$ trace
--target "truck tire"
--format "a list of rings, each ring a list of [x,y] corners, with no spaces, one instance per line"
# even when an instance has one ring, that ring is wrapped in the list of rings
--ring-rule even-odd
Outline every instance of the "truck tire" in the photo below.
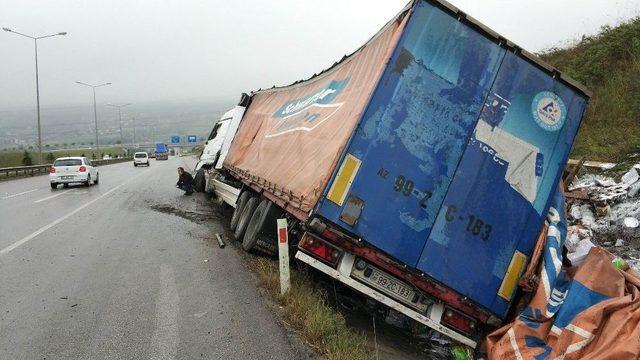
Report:
[[[197,192],[204,192],[205,188],[204,168],[203,170],[202,168],[197,171],[195,176],[194,179],[194,190]]]
[[[242,213],[243,208],[247,201],[252,195],[250,191],[246,191],[241,194],[236,202],[236,206],[233,212],[233,214],[230,221],[230,229],[234,232],[236,228],[239,220]]]
[[[234,234],[235,240],[242,241],[245,231],[250,220],[255,210],[258,205],[259,199],[255,197],[251,197],[244,206],[239,220],[236,228]]]
[[[279,208],[272,202],[266,199],[264,199],[258,206],[254,212],[247,226],[243,239],[242,246],[245,251],[250,252],[254,247],[259,239],[264,238],[273,238],[277,231],[277,223],[276,221],[281,212]]]

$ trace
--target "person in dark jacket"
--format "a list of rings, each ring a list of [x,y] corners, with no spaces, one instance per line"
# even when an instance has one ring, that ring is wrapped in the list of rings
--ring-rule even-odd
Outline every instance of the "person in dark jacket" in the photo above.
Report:
[[[185,195],[189,195],[193,194],[193,186],[194,180],[191,174],[185,171],[183,167],[179,167],[178,170],[179,178],[177,184],[176,182],[176,187],[180,188],[180,189],[185,191]]]

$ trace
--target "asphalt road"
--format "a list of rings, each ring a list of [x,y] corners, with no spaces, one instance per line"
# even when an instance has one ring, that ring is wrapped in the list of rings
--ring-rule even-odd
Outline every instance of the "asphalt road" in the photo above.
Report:
[[[131,162],[100,167],[100,184],[88,188],[80,186],[55,190],[50,189],[46,175],[0,183],[0,359],[296,359],[310,356],[277,320],[268,303],[258,292],[256,278],[244,268],[239,254],[231,247],[219,249],[213,234],[224,230],[221,222],[228,220],[217,217],[201,194],[188,197],[175,187],[177,165],[193,165],[193,159],[173,158],[167,161],[153,161],[150,168],[134,168]]]

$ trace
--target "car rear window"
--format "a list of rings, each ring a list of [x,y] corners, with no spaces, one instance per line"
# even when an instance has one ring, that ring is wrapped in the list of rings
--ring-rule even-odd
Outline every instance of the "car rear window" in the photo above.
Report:
[[[135,158],[143,158],[147,157],[147,154],[141,153],[137,153],[139,154],[135,154]]]
[[[61,159],[59,160],[55,160],[53,166],[78,166],[82,165],[82,161],[79,159]]]

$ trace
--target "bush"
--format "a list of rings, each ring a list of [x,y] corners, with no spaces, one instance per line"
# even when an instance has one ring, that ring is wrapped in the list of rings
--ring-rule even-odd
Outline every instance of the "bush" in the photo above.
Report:
[[[25,166],[29,166],[33,165],[33,160],[30,154],[26,149],[23,154],[22,164]]]
[[[612,161],[617,162],[629,154],[640,151],[640,17],[613,27],[607,26],[602,28],[599,34],[592,36],[585,36],[573,46],[564,49],[558,48],[550,49],[540,54],[543,58],[570,76],[581,82],[594,93],[579,133],[572,155],[576,157],[585,156],[590,160]]]

